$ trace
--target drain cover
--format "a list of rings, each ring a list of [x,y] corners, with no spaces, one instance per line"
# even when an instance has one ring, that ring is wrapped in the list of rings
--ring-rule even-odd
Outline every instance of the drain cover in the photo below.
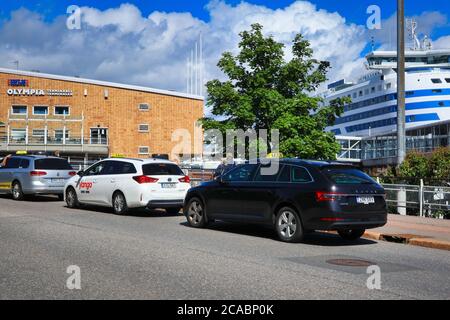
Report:
[[[356,259],[333,259],[325,261],[330,264],[342,266],[359,267],[366,267],[376,264],[369,261]]]

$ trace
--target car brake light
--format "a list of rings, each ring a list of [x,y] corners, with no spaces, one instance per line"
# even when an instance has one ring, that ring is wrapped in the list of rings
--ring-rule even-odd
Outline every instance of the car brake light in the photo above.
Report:
[[[321,221],[332,222],[341,221],[345,220],[342,218],[320,218]]]
[[[334,201],[340,199],[340,197],[344,194],[333,192],[322,192],[318,191],[317,193],[316,191],[316,200],[319,201]]]
[[[185,176],[181,178],[180,177],[179,182],[184,183],[190,183],[190,178],[189,176]]]
[[[43,176],[47,175],[47,172],[43,171],[31,171],[30,174],[30,176]]]
[[[159,179],[143,175],[139,176],[134,176],[133,179],[140,184],[147,183],[156,183]]]
[[[69,174],[69,176],[75,176],[77,173],[74,171],[70,171]]]

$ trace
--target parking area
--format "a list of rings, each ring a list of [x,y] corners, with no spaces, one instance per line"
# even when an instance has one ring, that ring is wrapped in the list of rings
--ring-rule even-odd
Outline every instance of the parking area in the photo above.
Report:
[[[274,230],[250,225],[236,225],[218,222],[205,229],[195,229],[188,226],[184,217],[167,215],[164,210],[137,210],[126,216],[113,215],[110,209],[90,207],[74,210],[67,207],[55,197],[36,197],[28,201],[16,202],[5,196],[0,196],[0,299],[27,298],[71,299],[118,298],[181,299],[292,299],[313,298],[376,299],[429,298],[448,299],[450,290],[450,255],[445,251],[363,239],[350,243],[333,234],[309,233],[304,243],[290,244],[278,241]],[[381,271],[381,290],[370,290],[367,286],[367,266],[348,266],[332,263],[332,261],[363,261],[378,265]],[[66,286],[68,266],[79,266],[81,273],[81,290],[69,290]]]

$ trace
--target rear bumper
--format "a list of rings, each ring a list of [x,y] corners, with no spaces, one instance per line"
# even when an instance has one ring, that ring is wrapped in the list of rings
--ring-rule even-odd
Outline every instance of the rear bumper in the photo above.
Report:
[[[183,207],[184,203],[184,200],[182,199],[179,199],[175,200],[152,200],[148,202],[147,207],[150,208],[172,208]]]
[[[27,189],[25,189],[22,191],[26,194],[53,194],[60,195],[64,194],[64,186],[60,187],[35,187]]]
[[[304,227],[311,230],[334,230],[357,229],[371,229],[383,226],[387,223],[387,211],[364,212],[352,213],[337,213],[332,211],[330,212],[322,212],[306,221]]]

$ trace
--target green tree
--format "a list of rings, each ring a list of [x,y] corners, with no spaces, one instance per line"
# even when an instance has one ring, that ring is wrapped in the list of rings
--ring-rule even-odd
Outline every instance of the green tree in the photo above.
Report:
[[[442,179],[450,181],[450,148],[440,148],[435,150],[431,156],[429,160],[429,172],[432,177],[436,179]]]
[[[413,178],[418,181],[424,178],[429,177],[429,161],[427,157],[423,153],[412,151],[407,154],[404,161],[399,168],[399,176],[406,178]]]
[[[269,129],[278,129],[280,133],[280,150],[284,156],[321,159],[334,159],[340,148],[333,134],[324,132],[325,127],[333,124],[336,118],[342,113],[344,104],[350,102],[348,98],[337,99],[326,106],[322,98],[314,96],[313,92],[326,80],[326,74],[330,64],[326,61],[319,61],[312,58],[313,52],[308,41],[303,38],[301,34],[296,34],[292,47],[292,59],[286,63],[284,59],[284,45],[275,41],[271,36],[265,37],[262,32],[262,25],[252,24],[251,30],[240,32],[241,40],[239,44],[240,52],[235,56],[228,52],[223,53],[218,66],[229,79],[225,81],[213,80],[207,83],[208,98],[206,103],[212,110],[213,118],[203,118],[203,129],[219,129],[223,133],[228,129]]]

